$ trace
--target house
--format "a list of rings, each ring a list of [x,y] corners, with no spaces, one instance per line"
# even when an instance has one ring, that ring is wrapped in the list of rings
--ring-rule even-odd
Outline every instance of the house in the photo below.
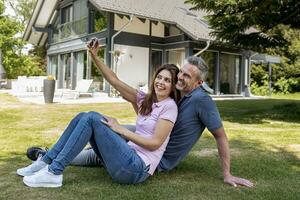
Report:
[[[204,18],[205,14],[203,11],[190,11],[191,5],[185,4],[183,0],[54,0],[38,0],[29,23],[23,36],[24,40],[36,45],[47,45],[47,73],[56,76],[58,88],[75,88],[78,81],[82,79],[93,79],[93,90],[109,92],[109,85],[104,81],[102,76],[93,64],[87,51],[86,44],[91,38],[97,37],[104,48],[99,54],[123,81],[136,88],[145,86],[151,81],[151,77],[156,68],[164,63],[171,63],[182,65],[186,57],[195,54],[201,50],[206,50],[200,54],[210,67],[209,75],[206,83],[209,89],[216,95],[228,94],[233,95],[244,95],[249,83],[249,62],[250,52],[240,49],[217,44],[209,34],[211,30]]]

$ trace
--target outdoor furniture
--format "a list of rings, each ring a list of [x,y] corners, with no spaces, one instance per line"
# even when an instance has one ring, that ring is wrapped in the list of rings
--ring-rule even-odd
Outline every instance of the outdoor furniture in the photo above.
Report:
[[[0,89],[3,88],[5,88],[7,84],[7,80],[3,79],[0,79]]]
[[[13,80],[12,83],[12,87],[13,93],[18,94],[16,95],[21,95],[29,92],[30,93],[34,92],[35,93],[42,92],[43,90],[43,80],[47,77],[45,76],[33,76],[29,77],[23,76],[18,76],[17,80]]]
[[[85,95],[93,97],[93,92],[90,92],[89,89],[93,81],[92,79],[83,79],[79,81],[78,80],[75,90],[66,89],[62,90],[61,97],[62,98],[64,97],[76,99],[80,97],[81,96]]]

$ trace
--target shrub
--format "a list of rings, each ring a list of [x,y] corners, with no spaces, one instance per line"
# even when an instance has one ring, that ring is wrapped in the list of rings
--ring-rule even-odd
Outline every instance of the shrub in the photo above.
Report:
[[[269,94],[268,79],[268,75],[266,74],[262,77],[261,81],[262,85],[258,85],[254,80],[251,84],[251,92],[255,95],[265,96]]]
[[[296,87],[298,84],[299,83],[297,79],[296,78],[292,78],[286,79],[285,77],[281,77],[281,78],[277,80],[277,81],[274,85],[275,91],[278,93],[287,94],[294,91],[295,89],[292,87]]]

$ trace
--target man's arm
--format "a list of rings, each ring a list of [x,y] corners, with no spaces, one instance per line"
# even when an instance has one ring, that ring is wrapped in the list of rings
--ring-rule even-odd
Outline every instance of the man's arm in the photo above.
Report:
[[[212,133],[216,141],[219,154],[221,162],[222,172],[224,180],[224,182],[231,185],[235,187],[239,185],[250,187],[254,186],[252,185],[254,184],[250,181],[249,180],[238,177],[232,176],[230,172],[230,156],[228,140],[223,127],[222,127],[213,131]]]

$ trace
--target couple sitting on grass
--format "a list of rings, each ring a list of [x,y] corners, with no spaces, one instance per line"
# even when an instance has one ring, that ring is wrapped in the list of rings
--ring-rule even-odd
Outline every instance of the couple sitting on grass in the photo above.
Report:
[[[200,57],[189,57],[180,70],[173,64],[162,65],[156,72],[148,94],[136,90],[120,80],[97,56],[100,47],[95,39],[88,44],[89,51],[94,62],[105,78],[124,98],[132,104],[137,115],[136,125],[133,131],[119,124],[116,119],[95,112],[79,113],[70,123],[54,146],[44,155],[30,165],[17,170],[18,175],[24,176],[23,180],[24,184],[30,187],[62,187],[63,177],[62,173],[67,165],[74,164],[90,165],[95,161],[105,168],[114,182],[128,184],[135,184],[143,182],[156,171],[160,172],[173,169],[188,153],[206,128],[212,133],[216,141],[220,157],[224,182],[234,186],[240,185],[250,187],[254,185],[248,180],[230,175],[230,158],[228,141],[218,111],[214,102],[200,87],[207,75],[208,67]],[[82,151],[89,141],[92,149]],[[83,156],[97,157],[93,159]]]

